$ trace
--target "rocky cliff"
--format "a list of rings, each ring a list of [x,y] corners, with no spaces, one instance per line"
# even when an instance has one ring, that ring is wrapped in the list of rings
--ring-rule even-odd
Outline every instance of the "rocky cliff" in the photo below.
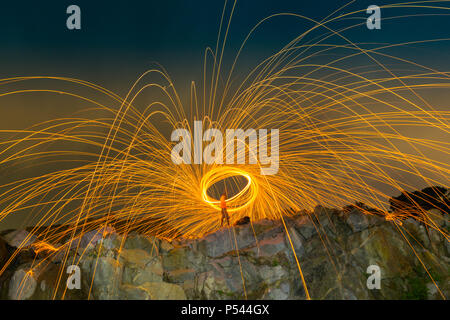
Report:
[[[427,227],[412,219],[405,220],[396,224],[380,216],[363,214],[355,208],[349,212],[319,207],[310,215],[300,215],[280,221],[263,221],[226,228],[198,240],[178,240],[170,242],[137,234],[129,234],[126,239],[112,231],[104,238],[94,231],[85,235],[78,249],[74,246],[64,258],[64,252],[54,254],[50,260],[41,252],[36,255],[31,244],[16,257],[0,277],[0,296],[4,299],[105,299],[306,299],[305,291],[301,279],[297,259],[301,267],[311,299],[441,299],[449,296],[450,282],[450,245],[443,233]],[[0,243],[0,265],[4,264],[24,237],[25,230],[3,234]],[[71,263],[80,266],[80,289],[66,289],[67,268]],[[381,273],[380,289],[369,289],[367,268],[372,265],[378,266]],[[438,226],[448,234],[449,224],[448,215],[434,209],[430,214]]]

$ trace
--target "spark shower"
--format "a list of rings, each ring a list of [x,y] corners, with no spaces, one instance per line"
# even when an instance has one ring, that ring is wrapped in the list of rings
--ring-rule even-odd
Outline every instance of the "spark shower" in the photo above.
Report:
[[[391,43],[356,43],[351,38],[352,32],[377,32],[366,27],[366,8],[345,11],[351,2],[331,12],[320,21],[295,13],[278,13],[263,19],[251,29],[231,59],[225,60],[226,44],[237,4],[227,1],[220,21],[217,44],[205,50],[202,83],[191,82],[189,103],[182,100],[169,73],[162,67],[157,66],[142,73],[123,97],[98,84],[63,76],[23,76],[0,79],[0,99],[44,93],[82,101],[88,109],[72,117],[51,119],[28,128],[0,130],[9,139],[1,140],[0,167],[12,178],[0,188],[0,221],[15,215],[26,215],[39,244],[49,251],[48,259],[68,250],[87,232],[112,226],[123,235],[133,231],[166,239],[197,238],[218,230],[220,221],[219,200],[213,195],[221,192],[219,184],[224,182],[235,191],[228,203],[232,224],[247,215],[253,221],[264,219],[279,220],[294,214],[307,214],[317,205],[336,207],[363,202],[401,228],[401,220],[412,215],[406,213],[388,214],[388,197],[416,187],[441,185],[449,189],[449,99],[450,75],[448,70],[429,67],[395,54],[400,48],[446,42],[450,39],[418,39],[414,41]],[[238,148],[230,161],[188,161],[174,164],[171,154],[179,140],[171,139],[170,132],[178,130],[191,137],[196,135],[193,123],[224,132],[228,129],[274,128],[279,130],[279,141],[272,135],[271,156],[279,157],[276,174],[264,174],[262,170],[271,161],[255,157],[253,139]],[[238,70],[239,58],[257,31],[273,19],[294,19],[308,27],[280,49],[255,64],[249,72]],[[407,16],[397,13],[399,9],[415,9],[414,20],[430,14],[444,16],[449,14],[448,1],[422,1],[380,6],[383,20],[400,23]],[[447,236],[419,206],[414,218]],[[214,143],[215,154],[228,154],[227,143]],[[443,96],[445,103],[435,104],[428,98],[430,93]],[[30,175],[26,169],[30,167],[40,168]],[[249,164],[238,159],[252,159]],[[300,275],[302,261],[297,261]]]

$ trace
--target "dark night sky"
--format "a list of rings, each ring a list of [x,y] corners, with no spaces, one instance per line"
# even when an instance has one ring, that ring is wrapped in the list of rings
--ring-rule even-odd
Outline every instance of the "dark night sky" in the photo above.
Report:
[[[214,0],[120,1],[27,1],[3,2],[0,6],[0,79],[18,76],[60,76],[76,78],[96,83],[124,97],[134,81],[157,62],[168,71],[183,102],[188,104],[191,80],[201,84],[204,53],[206,47],[215,47],[224,1]],[[450,15],[450,10],[408,8],[382,9],[382,30],[368,30],[364,23],[368,16],[364,10],[371,4],[383,5],[395,3],[391,1],[356,0],[338,13],[346,13],[363,9],[350,20],[330,24],[334,30],[359,22],[364,24],[344,33],[354,43],[371,42],[388,44],[422,40],[450,38]],[[225,67],[233,59],[240,45],[253,26],[267,16],[277,13],[297,13],[319,21],[349,1],[323,0],[312,1],[292,0],[239,0],[236,6],[229,33],[225,53]],[[87,106],[76,100],[67,101],[52,94],[22,94],[0,98],[0,109],[5,116],[0,118],[0,129],[22,129],[38,122],[68,115]],[[235,72],[243,76],[265,58],[276,52],[291,40],[312,27],[312,23],[291,16],[275,17],[264,24],[252,36],[240,58]],[[440,41],[434,43],[418,44],[392,49],[389,53],[443,71],[450,70],[450,41]],[[81,30],[67,30],[66,25],[66,7],[76,3],[81,9]],[[418,14],[422,16],[394,19],[388,17]],[[437,104],[444,105],[447,98],[441,95]],[[448,3],[429,3],[449,7]],[[228,1],[228,15],[233,1]],[[27,83],[27,88],[41,88]],[[11,88],[2,86],[0,93]],[[52,84],[44,84],[44,88],[52,88]],[[437,13],[441,16],[424,16]]]
[[[173,77],[178,85],[188,86],[191,80],[199,80],[204,50],[207,46],[214,47],[217,35],[223,1],[194,1],[178,0],[156,1],[46,1],[10,1],[1,3],[0,20],[1,46],[0,55],[0,77],[22,75],[58,75],[71,76],[98,83],[124,94],[132,81],[155,61],[163,65]],[[228,42],[229,59],[253,25],[263,18],[273,13],[286,12],[298,13],[319,20],[338,8],[345,1],[327,0],[310,1],[268,0],[242,0],[237,3]],[[450,17],[424,17],[402,19],[394,21],[383,21],[382,30],[370,31],[363,27],[349,33],[354,41],[398,42],[412,40],[449,37]],[[292,17],[277,17],[267,24],[252,38],[246,52],[250,58],[260,59],[273,52],[295,36],[309,28],[311,24]],[[66,28],[66,7],[71,4],[80,5],[82,17],[82,30],[71,31]],[[450,60],[449,41],[427,46],[427,52],[435,51],[437,61]],[[382,5],[393,1],[357,1],[342,11],[346,12],[366,8],[371,4]],[[419,9],[387,9],[382,12],[382,18],[390,16],[415,13]],[[420,13],[432,13],[437,11],[423,9]],[[364,13],[360,13],[361,19],[368,16]],[[416,54],[420,59],[420,49]]]
[[[189,102],[189,89],[191,82],[201,83],[204,52],[206,47],[215,47],[224,1],[218,0],[116,1],[32,1],[4,1],[0,6],[0,78],[20,76],[65,76],[93,82],[125,97],[132,84],[143,72],[155,66],[152,62],[158,62],[168,71],[183,102]],[[345,33],[353,42],[395,43],[427,39],[449,38],[450,22],[449,16],[414,17],[391,20],[387,17],[412,14],[450,13],[450,11],[411,8],[407,9],[382,9],[382,30],[368,30],[364,24]],[[239,46],[254,25],[271,14],[288,12],[301,14],[316,20],[322,19],[349,1],[323,0],[312,1],[292,0],[239,0],[235,9],[225,51],[225,64],[233,59]],[[288,42],[311,27],[312,23],[293,17],[282,16],[268,21],[252,36],[240,58],[236,71],[242,75],[248,72],[265,58],[281,49]],[[23,128],[38,122],[65,115],[86,107],[76,105],[80,101],[63,101],[47,94],[38,96],[24,95],[0,98],[0,108],[7,109],[8,117],[0,118],[0,128]],[[442,41],[400,49],[391,53],[443,71],[449,70],[450,52],[450,41]],[[329,26],[335,29],[367,19],[366,8],[375,3],[380,6],[393,1],[356,0],[340,12],[344,13],[361,10],[353,20],[335,23]],[[66,7],[76,3],[81,9],[82,30],[67,30],[66,25]]]

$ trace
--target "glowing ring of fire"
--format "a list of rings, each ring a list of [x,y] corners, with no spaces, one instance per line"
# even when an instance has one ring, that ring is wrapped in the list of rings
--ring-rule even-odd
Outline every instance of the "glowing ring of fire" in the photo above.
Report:
[[[220,181],[230,177],[239,176],[244,177],[247,181],[246,185],[234,196],[226,200],[228,212],[234,212],[245,209],[247,207],[256,199],[258,189],[255,181],[250,174],[245,171],[232,167],[224,166],[215,168],[207,172],[203,177],[201,181],[202,200],[207,203],[216,210],[220,211],[220,201],[212,198],[208,196],[207,192],[211,186]]]

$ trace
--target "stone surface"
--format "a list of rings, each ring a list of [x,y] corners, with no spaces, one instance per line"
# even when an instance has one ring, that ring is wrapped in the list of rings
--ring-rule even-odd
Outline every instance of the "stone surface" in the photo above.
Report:
[[[37,286],[37,282],[35,278],[32,273],[28,270],[24,268],[20,268],[15,272],[10,281],[8,294],[8,298],[12,300],[26,300],[32,297],[35,291]]]
[[[365,229],[369,226],[369,221],[367,217],[363,214],[357,210],[352,210],[348,215],[347,219],[346,220],[347,224],[349,225],[353,232],[357,232],[361,231]]]
[[[120,298],[128,300],[186,300],[186,296],[183,290],[180,286],[174,284],[161,282],[146,282],[138,286],[130,286],[128,285],[122,286],[121,291]]]
[[[11,232],[2,237],[11,247],[19,248],[20,247],[25,247],[29,246],[34,243],[36,237],[25,230],[17,230],[12,232]]]
[[[8,250],[6,241],[4,241],[1,237],[0,240],[0,269],[6,263],[9,258],[9,252]]]
[[[38,265],[33,262],[34,257],[30,250],[21,252],[0,278],[0,297],[4,299],[57,299],[63,296],[67,299],[169,299],[306,299],[306,294],[300,274],[301,270],[307,285],[308,292],[313,299],[441,299],[449,296],[449,272],[450,260],[449,243],[440,232],[412,219],[403,220],[401,228],[377,215],[366,215],[356,209],[345,212],[335,209],[317,207],[311,215],[302,215],[286,218],[284,222],[263,220],[220,230],[197,240],[178,239],[172,242],[132,233],[125,239],[111,230],[106,233],[93,231],[83,237],[81,243],[82,250],[71,249],[66,263],[54,255]],[[65,290],[67,266],[73,262],[81,267],[81,290]],[[378,265],[381,271],[381,289],[369,290],[367,286],[367,268],[371,265]],[[434,224],[448,233],[447,216],[433,210],[432,215]],[[8,242],[17,245],[19,237],[23,240],[24,232],[9,233]],[[3,251],[0,240],[0,257],[9,255],[8,251]],[[430,280],[429,271],[439,288]],[[426,265],[427,271],[423,267],[420,260]]]

